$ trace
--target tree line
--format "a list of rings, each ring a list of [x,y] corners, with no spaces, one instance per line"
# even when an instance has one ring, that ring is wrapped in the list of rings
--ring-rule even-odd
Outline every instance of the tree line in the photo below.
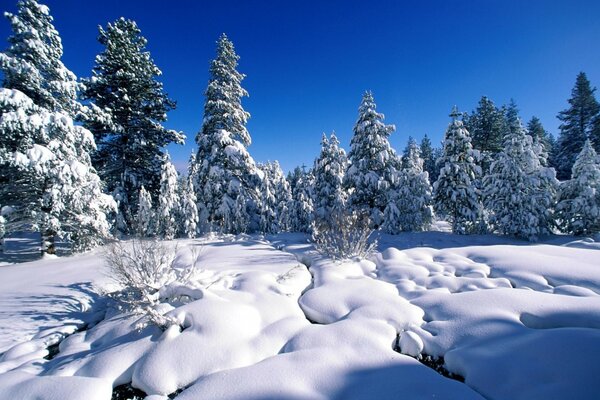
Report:
[[[135,22],[122,18],[99,28],[98,40],[103,47],[88,78],[79,79],[61,62],[63,48],[48,8],[34,0],[19,0],[17,14],[5,13],[14,31],[8,39],[9,46],[0,56],[3,81],[0,90],[0,235],[22,231],[41,232],[44,251],[52,252],[56,236],[69,240],[76,251],[91,248],[111,236],[193,237],[206,231],[227,233],[299,231],[308,233],[319,223],[340,212],[358,212],[367,219],[370,227],[392,233],[427,230],[436,217],[447,220],[457,234],[493,232],[531,239],[556,231],[584,234],[600,231],[600,167],[596,153],[600,148],[600,109],[585,73],[579,73],[569,103],[571,107],[559,113],[561,135],[555,140],[535,117],[524,127],[514,102],[500,108],[485,96],[471,114],[453,109],[442,147],[436,149],[426,135],[419,145],[411,137],[403,153],[398,155],[387,140],[396,127],[384,123],[384,115],[378,112],[372,92],[363,94],[348,155],[334,134],[322,136],[321,151],[311,169],[296,168],[286,176],[277,162],[257,164],[247,150],[252,140],[246,126],[250,114],[241,105],[248,92],[241,86],[245,76],[237,70],[239,57],[226,34],[219,38],[206,92],[202,125],[195,138],[197,149],[190,157],[187,174],[178,175],[164,147],[171,143],[184,143],[185,134],[164,127],[167,115],[177,105],[165,92],[159,78],[161,73],[146,48],[147,42]]]

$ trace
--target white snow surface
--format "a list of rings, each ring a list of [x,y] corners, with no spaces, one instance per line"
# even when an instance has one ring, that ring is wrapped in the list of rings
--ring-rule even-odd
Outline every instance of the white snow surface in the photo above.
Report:
[[[460,236],[441,231],[381,236],[379,250],[368,260],[335,262],[317,253],[303,234],[282,234],[270,237],[248,236],[176,240],[182,268],[195,258],[201,269],[195,278],[196,286],[187,288],[196,300],[162,305],[162,310],[182,323],[163,331],[151,325],[139,330],[140,316],[119,312],[98,293],[114,288],[101,257],[101,249],[81,255],[16,264],[0,264],[0,380],[0,399],[111,399],[112,388],[129,383],[155,400],[177,392],[177,399],[472,399],[593,398],[600,390],[598,358],[600,354],[600,244],[591,238],[550,237],[536,245],[495,236]],[[444,357],[446,370],[465,378],[464,383],[443,376],[416,360],[426,356]],[[59,352],[47,361],[48,346],[60,342]],[[72,333],[86,324],[85,330]]]

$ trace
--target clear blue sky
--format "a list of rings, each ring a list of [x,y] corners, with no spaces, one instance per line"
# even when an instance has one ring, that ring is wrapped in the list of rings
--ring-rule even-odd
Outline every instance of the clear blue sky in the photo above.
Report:
[[[170,146],[169,150],[179,169],[184,169],[202,120],[203,92],[207,84],[209,62],[214,56],[216,40],[223,31],[232,39],[241,58],[239,70],[247,75],[244,85],[251,95],[242,104],[253,115],[248,125],[253,141],[249,150],[257,161],[279,160],[285,171],[302,164],[311,165],[318,152],[321,133],[335,130],[347,151],[362,92],[373,90],[378,107],[397,128],[390,141],[400,152],[410,134],[419,140],[426,132],[436,144],[442,140],[451,106],[456,103],[461,111],[472,111],[481,96],[486,94],[499,105],[515,99],[525,120],[536,114],[551,133],[556,134],[558,129],[557,112],[565,108],[577,73],[584,70],[594,86],[600,86],[600,1],[483,0],[395,1],[214,1],[105,0],[101,1],[61,0],[42,0],[50,9],[63,40],[65,64],[79,76],[89,76],[95,55],[102,49],[96,40],[98,26],[122,16],[136,20],[148,42],[148,48],[163,73],[164,88],[178,103],[177,109],[169,114],[168,127],[183,131],[189,136],[185,146]],[[2,10],[15,11],[17,0],[1,0]],[[0,22],[0,37],[5,38],[11,33],[8,21]]]

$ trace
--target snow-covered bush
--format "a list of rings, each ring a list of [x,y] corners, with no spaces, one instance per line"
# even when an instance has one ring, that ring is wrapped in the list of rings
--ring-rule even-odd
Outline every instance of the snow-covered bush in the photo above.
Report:
[[[146,316],[144,323],[150,322],[164,329],[179,323],[176,319],[160,312],[160,304],[184,297],[188,298],[200,298],[201,295],[191,282],[198,271],[196,261],[199,257],[192,251],[192,261],[184,268],[177,268],[175,264],[177,257],[177,247],[168,245],[160,241],[135,239],[127,242],[116,242],[109,246],[104,255],[105,261],[109,269],[111,278],[115,280],[124,289],[112,295],[125,310]]]
[[[377,240],[370,240],[374,231],[370,227],[371,222],[366,212],[359,212],[355,210],[335,209],[327,218],[314,220],[312,227],[312,239],[317,250],[324,255],[338,260],[357,258],[366,258],[375,248],[377,244]]]

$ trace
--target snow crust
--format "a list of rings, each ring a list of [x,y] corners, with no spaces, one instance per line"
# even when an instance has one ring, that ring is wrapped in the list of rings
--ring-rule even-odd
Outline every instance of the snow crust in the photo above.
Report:
[[[113,387],[129,383],[145,392],[149,399],[165,398],[179,389],[178,399],[218,398],[223,399],[283,398],[288,399],[366,399],[425,398],[472,399],[591,398],[600,388],[597,379],[600,368],[595,361],[600,354],[600,259],[593,239],[584,240],[582,247],[570,238],[549,238],[546,244],[536,245],[490,236],[457,237],[442,231],[381,237],[379,250],[369,260],[334,262],[315,252],[303,234],[283,234],[271,237],[246,236],[177,240],[180,268],[195,260],[200,267],[196,288],[182,286],[176,289],[189,294],[194,301],[165,303],[161,309],[181,323],[164,331],[153,325],[138,330],[140,317],[102,306],[97,288],[111,289],[99,253],[13,265],[0,265],[0,352],[0,398],[110,399]],[[465,377],[465,383],[446,378],[417,360],[425,356],[444,357],[446,370]],[[49,345],[60,342],[59,351],[51,360],[44,359]],[[91,325],[83,332],[71,333],[85,322]]]

